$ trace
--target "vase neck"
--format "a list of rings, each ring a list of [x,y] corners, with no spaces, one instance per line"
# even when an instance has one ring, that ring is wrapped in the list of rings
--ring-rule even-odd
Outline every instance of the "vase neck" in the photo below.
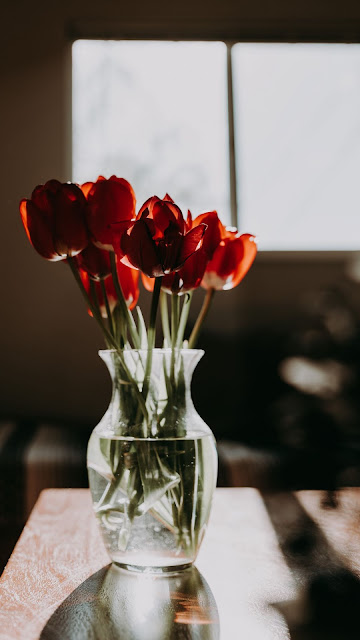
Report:
[[[200,350],[185,350],[155,349],[151,352],[143,350],[129,350],[121,352],[111,351],[101,351],[100,356],[108,367],[113,385],[112,397],[107,414],[103,417],[109,422],[108,427],[121,436],[148,437],[186,437],[189,431],[205,425],[195,410],[191,396],[191,381],[194,370],[204,352]]]

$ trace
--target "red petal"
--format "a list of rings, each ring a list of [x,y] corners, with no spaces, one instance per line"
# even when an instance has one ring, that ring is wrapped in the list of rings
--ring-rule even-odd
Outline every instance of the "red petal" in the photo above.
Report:
[[[233,232],[231,236],[228,232],[226,239],[224,238],[215,252],[212,260],[208,263],[202,284],[206,288],[213,288],[219,290],[226,290],[236,287],[244,277],[250,268],[255,258],[257,251],[257,247],[255,237],[249,234],[245,234],[239,236]]]
[[[110,227],[111,224],[134,218],[135,214],[135,195],[131,186],[126,180],[112,176],[108,181],[100,176],[89,192],[88,199],[87,222],[95,244],[101,248],[110,250],[113,249],[112,242],[112,233]]]
[[[117,268],[117,272],[118,276],[125,299],[129,308],[132,309],[136,306],[138,300],[139,294],[139,271],[128,267],[124,265],[121,261],[117,260],[116,262]],[[108,280],[104,283],[107,284]],[[112,281],[111,277],[110,279],[111,283]]]
[[[200,286],[208,260],[205,251],[201,248],[188,258],[180,270],[165,276],[162,281],[162,288],[169,293],[174,293],[183,294]]]
[[[54,231],[54,242],[57,252],[62,255],[74,256],[83,250],[89,243],[89,238],[85,220],[85,214],[86,200],[80,188],[73,184],[69,184],[65,183],[59,187],[58,191],[53,195],[54,219],[55,224]]]
[[[150,211],[150,215],[154,220],[157,231],[156,237],[163,235],[165,231],[171,224],[176,225],[181,233],[184,231],[184,221],[180,209],[174,204],[170,202],[165,202],[161,200],[157,200],[156,202],[153,202]]]
[[[191,229],[193,225],[192,215],[190,211],[191,210],[188,210],[186,222],[186,227],[187,231]]]
[[[29,240],[37,252],[43,257],[51,261],[60,260],[67,256],[59,256],[54,247],[53,238],[53,217],[42,212],[35,206],[31,200],[23,199],[20,203],[20,213],[25,230]]]
[[[152,292],[154,288],[155,278],[151,278],[142,273],[141,272],[141,276],[142,282],[144,287],[147,291]]]
[[[134,220],[128,220],[116,223],[110,225],[110,229],[112,238],[112,245],[115,252],[117,256],[121,259],[124,257],[124,252],[122,248],[122,240],[123,236],[127,234],[127,232],[134,224]]]
[[[245,276],[254,262],[257,252],[257,245],[255,236],[248,234],[244,234],[240,236],[243,246],[242,254],[242,258],[238,265],[234,275],[233,283],[233,287],[237,286]]]
[[[78,264],[81,269],[85,270],[92,279],[96,280],[105,278],[109,276],[111,272],[110,257],[109,252],[98,248],[91,243],[87,248],[78,255],[76,259]]]
[[[138,220],[142,218],[147,217],[150,215],[150,211],[152,207],[153,202],[154,202],[160,199],[156,196],[151,196],[153,197],[148,198],[141,207],[136,217],[137,221]]]
[[[206,224],[200,224],[187,233],[184,237],[181,248],[178,261],[180,265],[184,264],[187,259],[199,248],[199,244],[203,238],[206,228]]]
[[[207,228],[204,235],[202,246],[208,255],[208,259],[211,259],[222,238],[222,234],[225,229],[222,224],[220,220],[216,211],[211,211],[197,216],[193,223],[193,227],[194,227],[202,223],[206,224]]]
[[[52,260],[62,259],[75,255],[84,249],[89,242],[85,218],[86,199],[77,185],[69,183],[62,184],[56,180],[50,180],[44,185],[39,185],[33,191],[31,201],[26,201],[26,204],[21,204],[21,213],[24,225],[31,241],[40,254]]]
[[[152,238],[152,234],[147,219],[142,219],[135,222],[129,234],[123,234],[121,244],[123,252],[131,264],[136,268],[140,270],[150,277],[154,277],[163,275],[162,266],[158,254],[156,245]]]
[[[87,198],[88,195],[94,184],[93,182],[87,182],[83,184],[80,187],[86,198]]]

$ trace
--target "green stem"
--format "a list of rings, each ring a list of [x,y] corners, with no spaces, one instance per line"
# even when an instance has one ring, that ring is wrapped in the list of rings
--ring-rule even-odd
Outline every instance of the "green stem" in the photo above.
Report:
[[[97,292],[94,280],[90,279],[89,278],[90,288],[90,292],[91,300],[96,310],[97,318],[101,319],[102,326],[102,330],[107,329],[104,319],[102,315],[99,301],[97,296]],[[108,340],[107,337],[104,331],[104,337],[107,349],[111,348]]]
[[[112,314],[113,316],[114,337],[116,341],[119,345],[122,350],[126,342],[123,337],[122,330],[123,329],[121,319],[122,321],[122,314],[118,303],[117,303]]]
[[[148,347],[143,386],[142,395],[145,403],[147,398],[149,387],[152,364],[153,350],[155,346],[156,328],[156,319],[161,287],[162,277],[156,277],[155,281],[151,305],[148,333]]]
[[[149,325],[148,332],[148,350],[152,351],[155,346],[156,328],[156,319],[160,293],[161,290],[162,276],[155,278],[155,281],[151,304]]]
[[[107,316],[108,320],[110,333],[114,336],[114,328],[112,315],[110,307],[106,289],[104,281],[104,279],[101,279],[100,282],[101,289],[106,309]]]
[[[100,312],[96,306],[91,299],[83,284],[73,257],[68,257],[67,262],[73,274],[78,285],[85,300],[87,306],[91,311],[95,319],[98,323],[106,338],[107,330]]]
[[[215,291],[216,290],[210,287],[207,291],[201,310],[194,326],[191,334],[189,340],[189,348],[194,348],[196,344],[198,338],[204,321],[208,313]]]
[[[130,310],[128,309],[127,305],[121,286],[118,276],[116,265],[116,257],[114,252],[110,250],[110,258],[112,277],[115,289],[118,299],[121,311],[125,324],[129,330],[131,338],[133,342],[134,348],[139,349],[140,347],[140,340],[137,331],[135,322]]]
[[[175,349],[179,324],[180,299],[179,295],[175,293],[172,293],[171,298],[171,341],[172,349]]]
[[[169,348],[171,344],[171,339],[169,322],[168,311],[167,294],[162,290],[160,294],[160,308],[162,324],[163,332],[164,339],[166,344],[164,345]]]
[[[177,338],[176,343],[176,348],[181,350],[183,343],[185,330],[189,314],[193,293],[192,291],[186,294],[185,293],[185,298],[183,304],[182,310],[181,312]]]
[[[88,307],[92,312],[102,331],[108,344],[115,350],[121,363],[122,367],[128,378],[128,382],[132,384],[135,393],[145,420],[148,420],[148,414],[145,402],[135,380],[133,378],[125,363],[123,353],[117,344],[115,340],[105,325],[102,318],[101,314],[93,303],[84,286],[73,258],[69,257],[67,261],[78,285],[82,293]]]
[[[175,352],[177,341],[178,330],[179,324],[180,299],[179,294],[173,293],[171,297],[171,347],[172,351],[171,355],[170,374],[170,379],[173,390],[175,387]]]

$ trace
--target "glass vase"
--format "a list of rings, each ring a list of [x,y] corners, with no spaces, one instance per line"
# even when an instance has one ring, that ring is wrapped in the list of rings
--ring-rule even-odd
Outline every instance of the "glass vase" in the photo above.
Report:
[[[107,365],[112,379],[113,389],[109,407],[90,437],[87,456],[89,479],[94,508],[105,544],[113,562],[129,570],[162,573],[174,572],[187,567],[194,562],[207,527],[217,475],[217,458],[215,441],[211,431],[194,408],[190,388],[193,371],[204,352],[200,350],[155,349],[151,351],[129,349],[122,351],[100,351],[100,356]]]

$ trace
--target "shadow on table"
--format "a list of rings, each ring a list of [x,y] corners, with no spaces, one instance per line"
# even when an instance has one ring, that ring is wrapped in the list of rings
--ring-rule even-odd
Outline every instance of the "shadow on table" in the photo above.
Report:
[[[263,499],[278,539],[279,545],[298,588],[298,599],[291,601],[271,603],[283,616],[287,623],[291,640],[360,640],[360,580],[344,564],[341,557],[329,543],[321,529],[307,513],[294,494],[289,493],[263,494]],[[324,508],[338,508],[330,493],[329,500]]]
[[[197,640],[217,640],[220,636],[218,612],[212,592],[204,579],[194,566],[175,575],[165,577],[131,573],[112,565],[108,565],[88,578],[61,604],[48,621],[41,634],[40,640],[133,640],[189,640],[193,638]]]

